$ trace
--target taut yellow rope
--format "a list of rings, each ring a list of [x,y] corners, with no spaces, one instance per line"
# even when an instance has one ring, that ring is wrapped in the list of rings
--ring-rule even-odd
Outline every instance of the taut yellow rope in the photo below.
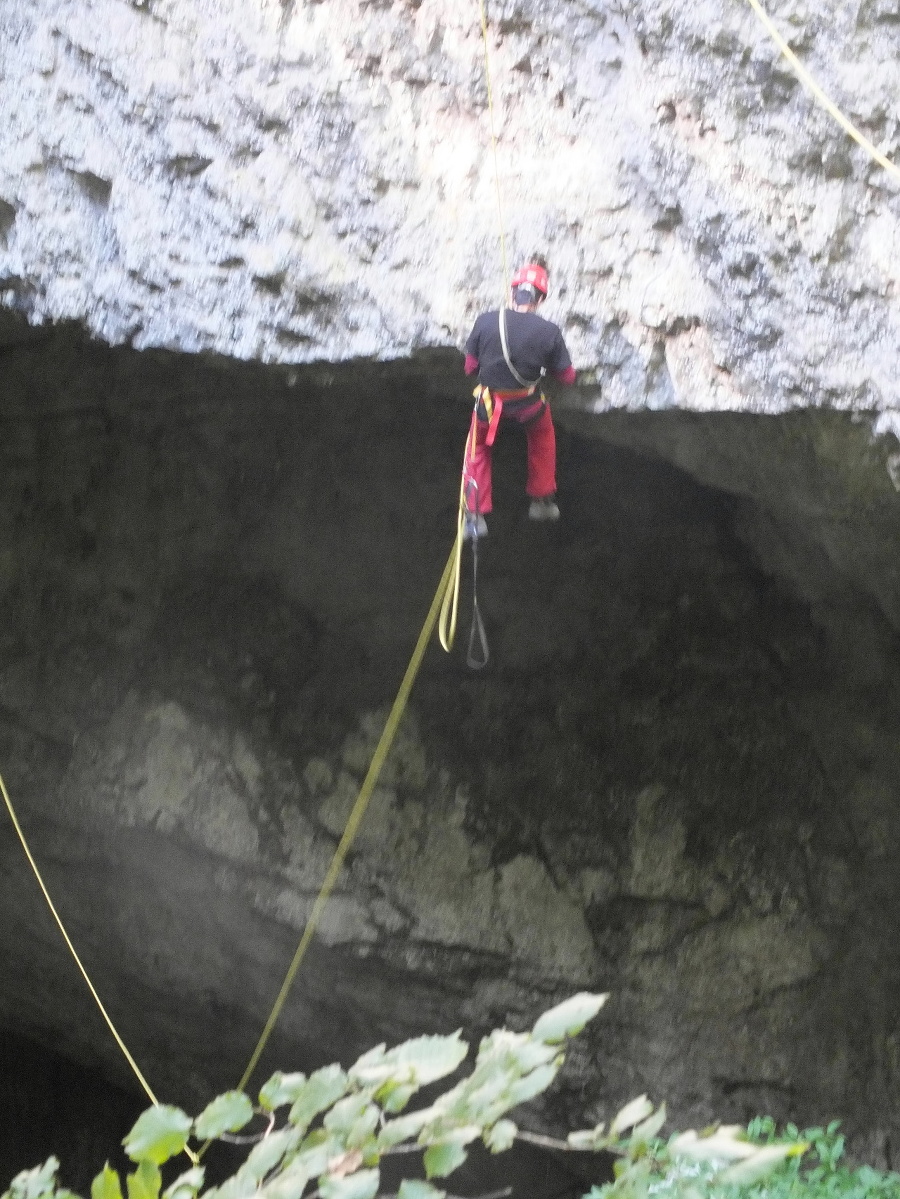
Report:
[[[855,141],[880,165],[900,182],[900,168],[884,155],[877,148],[842,112],[824,91],[811,74],[804,66],[782,36],[758,0],[747,0],[772,38],[801,81],[819,102],[848,134]]]
[[[68,948],[117,1044],[125,1057],[143,1089],[152,1103],[156,1105],[160,1103],[127,1047],[108,1013],[81,960],[54,904],[28,844],[2,777],[0,777],[0,790],[12,822],[28,861],[50,910]]]

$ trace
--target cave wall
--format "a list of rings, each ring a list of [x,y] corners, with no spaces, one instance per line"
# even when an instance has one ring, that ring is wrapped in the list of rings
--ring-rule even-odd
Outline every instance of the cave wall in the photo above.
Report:
[[[524,447],[514,430],[497,445],[496,510],[480,556],[480,593],[493,659],[483,676],[432,647],[347,870],[261,1069],[308,1067],[423,1031],[525,1023],[553,1000],[584,986],[612,992],[607,1013],[579,1043],[553,1096],[530,1114],[536,1127],[598,1119],[641,1090],[667,1101],[679,1125],[767,1112],[802,1122],[838,1118],[870,1160],[895,1161],[898,1112],[897,952],[897,631],[865,582],[826,556],[812,530],[839,517],[862,544],[878,494],[889,522],[891,442],[834,413],[796,413],[790,437],[777,416],[744,417],[739,464],[732,417],[641,413],[593,418],[560,408],[560,526],[537,529],[525,519]],[[450,547],[468,402],[441,354],[397,364],[278,368],[92,344],[78,328],[27,331],[2,354],[0,749],[5,774],[60,908],[131,1047],[162,1097],[195,1107],[239,1076],[275,994],[369,759]],[[0,830],[1,1025],[126,1082],[126,1067],[98,1019],[5,825]],[[761,446],[778,444],[796,480],[790,504]],[[868,488],[851,497],[840,471],[862,469],[871,454]],[[777,569],[786,536],[797,546],[790,571]]]
[[[503,284],[478,5],[445,0],[206,0],[6,0],[0,53],[0,303],[40,321],[77,318],[106,343],[220,353],[270,362],[399,358],[421,348],[460,345],[477,311],[498,299]],[[896,184],[800,88],[749,6],[645,0],[623,7],[590,0],[496,0],[488,12],[504,220],[511,259],[545,249],[554,269],[548,314],[562,323],[578,366],[603,389],[581,396],[585,405],[767,412],[812,405],[896,408],[897,285],[900,257]],[[900,29],[890,4],[865,0],[839,13],[793,0],[775,14],[788,39],[849,115],[889,155],[897,145]]]

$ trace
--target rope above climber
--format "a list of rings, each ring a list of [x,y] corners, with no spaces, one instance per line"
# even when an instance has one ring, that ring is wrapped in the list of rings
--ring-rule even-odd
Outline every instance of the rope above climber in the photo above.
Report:
[[[485,516],[492,511],[492,448],[501,419],[511,420],[525,427],[527,439],[527,494],[530,498],[529,518],[538,521],[557,520],[561,514],[556,501],[556,438],[548,400],[538,385],[547,372],[566,385],[575,382],[575,371],[560,328],[537,314],[548,293],[548,272],[545,260],[538,256],[515,272],[511,282],[510,306],[480,314],[466,343],[465,373],[478,373],[479,385],[475,390],[476,405],[474,442],[466,459],[464,490],[466,506],[464,536],[467,540],[488,534]]]

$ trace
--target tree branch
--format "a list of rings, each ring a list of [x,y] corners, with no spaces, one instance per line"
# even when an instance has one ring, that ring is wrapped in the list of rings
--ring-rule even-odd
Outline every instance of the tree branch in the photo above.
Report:
[[[567,1142],[526,1130],[518,1129],[516,1135],[516,1139],[548,1149],[570,1152],[576,1152],[581,1151]]]

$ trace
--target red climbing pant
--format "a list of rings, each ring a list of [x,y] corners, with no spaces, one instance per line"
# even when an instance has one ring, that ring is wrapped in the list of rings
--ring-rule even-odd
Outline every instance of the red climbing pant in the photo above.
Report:
[[[556,490],[556,438],[549,406],[545,401],[536,417],[534,404],[519,412],[511,412],[508,405],[504,408],[501,419],[512,420],[525,425],[527,440],[527,495],[536,499],[552,495]],[[488,442],[489,422],[475,419],[475,451],[467,456],[466,471],[466,505],[472,510],[485,514],[492,512],[492,445]],[[468,486],[470,479],[478,488]]]

